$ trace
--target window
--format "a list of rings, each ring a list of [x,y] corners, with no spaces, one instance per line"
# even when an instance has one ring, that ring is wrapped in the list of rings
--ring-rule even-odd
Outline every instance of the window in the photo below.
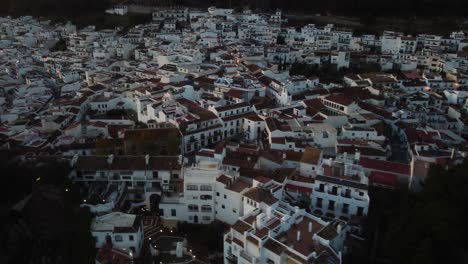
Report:
[[[332,194],[337,195],[337,190],[339,189],[335,186],[332,187],[332,193],[331,191]]]
[[[335,208],[335,201],[330,200],[328,205],[328,209],[330,210],[334,210]]]
[[[198,186],[196,185],[187,185],[186,188],[186,190],[198,190]]]
[[[225,205],[222,205],[222,209],[225,209]]]
[[[204,212],[210,212],[212,211],[212,207],[209,205],[202,205],[201,207],[201,211]]]
[[[224,199],[227,199],[227,195],[225,193],[224,195]]]
[[[233,213],[237,213],[237,212],[236,208],[233,208],[232,211]]]
[[[190,205],[188,205],[188,210],[191,212],[197,212],[198,210],[198,205],[192,204]]]
[[[322,134],[323,139],[324,138],[328,138],[329,137],[328,132],[324,131]]]
[[[159,214],[160,216],[164,216],[164,210],[163,209],[159,209]]]
[[[159,177],[158,172],[159,171],[153,171],[153,179],[157,179]]]
[[[319,186],[319,190],[320,192],[324,192],[325,185],[324,184],[320,184]]]
[[[206,221],[210,221],[211,219],[211,217],[209,216],[202,216],[202,220]]]
[[[129,239],[130,241],[134,241],[134,236],[133,235],[129,235]]]
[[[209,185],[201,185],[200,187],[200,191],[211,191],[212,189],[213,188]]]
[[[212,198],[212,196],[210,195],[201,195],[200,198],[202,200],[211,200]]]
[[[179,178],[179,174],[177,173],[173,173],[173,177],[174,179],[178,179]]]
[[[363,214],[364,208],[362,207],[358,207],[357,210],[357,216],[362,216]]]
[[[171,216],[175,217],[176,215],[176,209],[171,209]]]
[[[114,239],[115,239],[116,242],[122,242],[123,240],[122,236],[120,235],[115,235]]]
[[[343,204],[342,210],[342,214],[343,213],[347,214],[349,211],[349,204]]]
[[[217,191],[216,194],[219,198],[220,194],[219,191],[218,193]]]
[[[317,198],[316,204],[316,208],[317,207],[321,208],[322,207],[322,203],[323,199],[321,198]]]
[[[346,189],[345,192],[345,197],[346,197],[350,198],[351,196],[351,190],[350,189]]]

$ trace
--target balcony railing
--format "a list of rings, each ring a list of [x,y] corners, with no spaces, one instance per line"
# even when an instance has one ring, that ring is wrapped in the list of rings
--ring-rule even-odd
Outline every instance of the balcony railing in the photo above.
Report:
[[[238,262],[238,261],[237,257],[231,254],[229,254],[226,256],[226,260],[227,258],[228,263],[233,263],[237,264]]]
[[[147,187],[145,188],[146,192],[157,192],[161,191],[161,188],[153,187]]]
[[[244,259],[248,261],[250,263],[252,263],[253,257],[248,254],[245,250],[243,250],[240,252],[240,256]]]
[[[350,193],[346,193],[345,192],[341,193],[341,196],[347,198],[351,198],[351,194]]]
[[[326,191],[322,188],[314,188],[314,191],[319,192],[323,192]]]

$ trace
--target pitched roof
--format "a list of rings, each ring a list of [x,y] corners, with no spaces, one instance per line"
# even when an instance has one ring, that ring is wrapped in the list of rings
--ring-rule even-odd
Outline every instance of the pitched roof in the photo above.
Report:
[[[400,174],[409,175],[411,174],[411,168],[409,164],[393,162],[389,161],[378,160],[369,158],[362,157],[359,162],[359,165],[369,169],[383,171]]]

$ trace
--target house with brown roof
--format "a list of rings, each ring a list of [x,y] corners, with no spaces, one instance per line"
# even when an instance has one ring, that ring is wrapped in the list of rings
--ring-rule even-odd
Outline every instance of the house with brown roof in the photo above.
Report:
[[[293,207],[286,203],[281,203],[259,208],[239,218],[224,236],[224,254],[225,262],[230,261],[236,263],[240,260],[250,263],[292,263],[296,264],[303,263],[330,263],[337,264],[342,263],[342,255],[344,238],[351,228],[342,220],[325,221],[302,210]],[[260,194],[252,191],[248,196],[255,198]]]

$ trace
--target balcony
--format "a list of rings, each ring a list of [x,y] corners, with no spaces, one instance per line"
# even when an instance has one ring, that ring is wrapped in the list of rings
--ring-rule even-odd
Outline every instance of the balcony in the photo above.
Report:
[[[347,198],[351,198],[351,193],[342,192],[341,195],[343,197]]]
[[[244,250],[243,249],[240,253],[240,255],[242,258],[250,263],[256,263],[255,258],[249,254],[249,253]]]
[[[161,192],[161,188],[155,187],[147,187],[145,188],[146,192]]]
[[[238,258],[235,256],[231,254],[228,254],[226,257],[226,259],[228,263],[237,264],[238,262]]]
[[[323,192],[321,193],[325,192],[324,188],[314,188],[314,191],[319,192]]]

